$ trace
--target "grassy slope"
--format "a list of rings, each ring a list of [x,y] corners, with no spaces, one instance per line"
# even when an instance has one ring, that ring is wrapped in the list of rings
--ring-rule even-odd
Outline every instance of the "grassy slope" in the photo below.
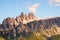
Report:
[[[60,35],[55,35],[53,36],[52,36],[48,39],[51,40],[60,40]]]

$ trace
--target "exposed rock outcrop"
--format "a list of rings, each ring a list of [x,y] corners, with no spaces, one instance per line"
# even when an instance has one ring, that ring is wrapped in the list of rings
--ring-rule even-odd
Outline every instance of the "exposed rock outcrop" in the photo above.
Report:
[[[6,34],[9,35],[13,36],[11,35],[16,36],[17,34],[21,34],[23,32],[28,33],[29,31],[33,31],[37,32],[41,34],[43,34],[49,37],[52,35],[60,34],[60,17],[53,18],[41,20],[42,19],[38,20],[38,18],[37,18],[32,14],[34,13],[28,13],[30,14],[26,15],[22,12],[20,16],[18,16],[15,18],[11,18],[9,17],[3,20],[2,24],[0,24],[0,31],[1,33],[0,34],[4,33],[2,34],[4,35]]]

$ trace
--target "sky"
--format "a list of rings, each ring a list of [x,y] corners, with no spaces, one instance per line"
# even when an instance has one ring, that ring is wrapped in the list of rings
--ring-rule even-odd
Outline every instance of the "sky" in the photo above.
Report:
[[[13,18],[12,17],[16,18],[15,17],[20,15],[22,11],[23,12],[26,14],[29,14],[27,13],[31,12],[37,17],[42,18],[55,17],[60,17],[60,0],[0,0],[0,23],[2,23],[2,22],[5,18],[9,17]]]

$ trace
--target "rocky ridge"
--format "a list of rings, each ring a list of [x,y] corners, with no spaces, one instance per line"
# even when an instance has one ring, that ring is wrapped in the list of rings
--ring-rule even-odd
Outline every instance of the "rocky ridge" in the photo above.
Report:
[[[6,36],[6,34],[12,36],[12,35],[15,36],[19,33],[20,34],[23,32],[25,32],[26,36],[28,32],[33,31],[37,32],[39,34],[46,35],[47,37],[51,37],[49,36],[60,34],[60,17],[53,18],[45,19],[43,20],[39,19],[32,14],[34,13],[30,13],[27,15],[22,12],[20,16],[18,16],[15,18],[11,18],[9,17],[3,20],[2,24],[0,24],[0,36],[1,34]]]

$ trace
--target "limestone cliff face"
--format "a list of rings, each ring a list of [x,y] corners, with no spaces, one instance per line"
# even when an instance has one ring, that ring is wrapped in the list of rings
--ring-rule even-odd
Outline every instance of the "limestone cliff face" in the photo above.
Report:
[[[25,33],[27,33],[31,31],[34,31],[39,33],[40,34],[47,35],[45,36],[51,37],[49,36],[60,34],[60,17],[53,18],[45,19],[44,20],[40,19],[38,21],[38,17],[37,19],[33,14],[34,13],[30,13],[27,15],[22,12],[20,16],[18,16],[15,18],[11,18],[9,17],[3,20],[2,24],[0,24],[0,31],[1,33],[0,34],[4,34],[3,35],[7,34],[13,36],[11,35],[16,36],[18,32],[19,34],[25,31]]]
[[[53,18],[42,20],[38,20],[31,22],[27,23],[26,25],[33,31],[35,31],[41,34],[43,34],[49,37],[53,35],[55,35],[60,34],[59,30],[60,32],[60,17],[55,17],[57,18]]]

